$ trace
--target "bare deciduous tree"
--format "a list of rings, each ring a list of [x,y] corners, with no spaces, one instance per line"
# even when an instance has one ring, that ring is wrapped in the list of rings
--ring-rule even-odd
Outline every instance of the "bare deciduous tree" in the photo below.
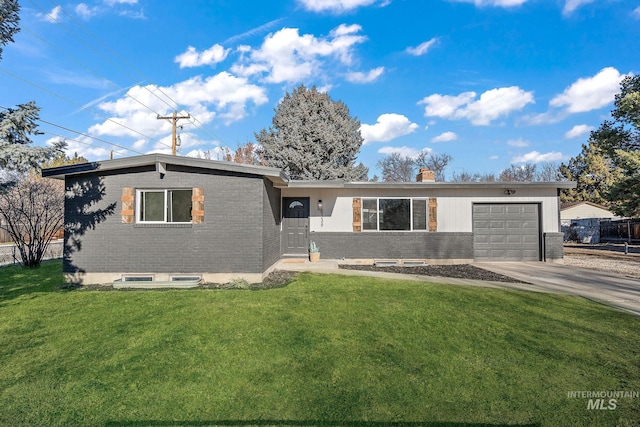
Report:
[[[0,218],[3,222],[0,226],[8,232],[14,241],[20,253],[23,267],[35,267],[39,266],[47,248],[54,236],[62,227],[64,223],[64,183],[50,179],[46,179],[35,176],[31,176],[10,187],[6,187],[0,195]]]

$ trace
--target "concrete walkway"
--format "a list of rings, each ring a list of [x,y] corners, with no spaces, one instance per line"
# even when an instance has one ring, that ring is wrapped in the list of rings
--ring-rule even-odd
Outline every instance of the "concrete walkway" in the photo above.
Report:
[[[549,293],[576,295],[618,308],[636,315],[640,316],[640,281],[635,279],[623,277],[591,270],[577,268],[556,264],[537,262],[530,262],[473,263],[475,266],[512,278],[527,282],[528,284],[473,280],[442,277],[355,270],[338,269],[339,260],[322,260],[316,263],[305,261],[282,260],[276,265],[276,269],[294,271],[306,271],[345,275],[354,275],[450,284],[522,290]]]

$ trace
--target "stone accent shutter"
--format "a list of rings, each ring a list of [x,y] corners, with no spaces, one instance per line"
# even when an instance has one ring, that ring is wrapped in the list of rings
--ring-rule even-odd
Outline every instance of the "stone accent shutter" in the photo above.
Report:
[[[204,203],[205,197],[203,188],[192,188],[192,224],[200,224],[204,223]]]
[[[435,198],[429,198],[428,209],[429,207],[429,219],[428,228],[430,232],[436,232],[437,230],[437,199]]]
[[[353,232],[361,232],[362,228],[361,213],[361,207],[362,205],[361,198],[353,198],[353,204],[352,202],[353,212]]]
[[[122,189],[121,203],[122,203],[121,213],[122,223],[131,224],[135,223],[135,188],[126,187]]]

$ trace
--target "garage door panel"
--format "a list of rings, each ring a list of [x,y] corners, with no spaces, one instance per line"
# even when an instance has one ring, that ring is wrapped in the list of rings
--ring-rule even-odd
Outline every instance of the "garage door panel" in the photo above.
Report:
[[[490,244],[494,245],[498,245],[506,243],[506,237],[508,236],[502,235],[491,235],[490,237],[489,235],[489,240]]]
[[[507,235],[506,238],[506,242],[509,244],[523,244],[523,236],[519,235]]]
[[[496,261],[503,260],[540,260],[540,249],[539,208],[537,204],[474,204],[473,211],[474,255],[476,260]]]
[[[474,245],[476,245],[489,244],[490,240],[490,236],[485,234],[481,235],[477,234],[475,235],[474,236]]]

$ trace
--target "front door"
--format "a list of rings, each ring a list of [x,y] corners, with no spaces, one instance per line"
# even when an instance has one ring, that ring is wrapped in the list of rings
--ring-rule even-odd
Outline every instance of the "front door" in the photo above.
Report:
[[[309,232],[309,223],[310,201],[309,197],[303,198],[284,197],[282,200],[283,206],[283,254],[307,254],[308,250],[309,240],[308,236]]]

